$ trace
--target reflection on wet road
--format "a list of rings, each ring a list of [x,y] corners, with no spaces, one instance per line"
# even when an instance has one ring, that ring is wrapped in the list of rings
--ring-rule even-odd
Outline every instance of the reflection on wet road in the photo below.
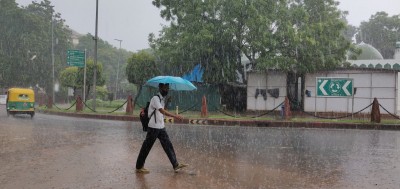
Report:
[[[1,106],[0,119],[0,188],[8,189],[19,188],[177,188],[362,188],[398,188],[400,184],[400,133],[396,131],[386,131],[315,129],[269,128],[222,126],[204,126],[168,125],[167,128],[179,161],[191,164],[189,168],[179,173],[174,173],[170,164],[158,141],[150,153],[145,165],[152,173],[145,175],[135,174],[134,167],[138,151],[145,136],[139,123],[73,118],[38,114],[32,119],[28,116],[7,117]]]

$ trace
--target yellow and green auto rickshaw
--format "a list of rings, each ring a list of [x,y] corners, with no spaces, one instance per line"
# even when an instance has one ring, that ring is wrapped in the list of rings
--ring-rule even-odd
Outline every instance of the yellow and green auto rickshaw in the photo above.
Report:
[[[35,95],[33,90],[32,89],[24,88],[10,88],[7,92],[7,100],[6,105],[7,111],[7,115],[24,114],[28,114],[32,117],[34,116],[35,112],[35,106],[34,108],[35,100]]]

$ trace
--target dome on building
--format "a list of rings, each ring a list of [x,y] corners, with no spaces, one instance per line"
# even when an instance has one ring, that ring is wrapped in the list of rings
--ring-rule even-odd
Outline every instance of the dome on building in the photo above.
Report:
[[[382,60],[384,59],[380,52],[377,49],[370,45],[363,42],[360,43],[356,45],[356,47],[362,50],[361,54],[357,56],[357,60]]]

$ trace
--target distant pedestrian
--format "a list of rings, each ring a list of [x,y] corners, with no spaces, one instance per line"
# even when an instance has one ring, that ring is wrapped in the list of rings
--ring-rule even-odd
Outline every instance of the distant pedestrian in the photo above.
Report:
[[[145,161],[149,153],[157,138],[159,139],[161,144],[171,163],[173,168],[176,172],[185,167],[189,165],[186,164],[178,163],[173,146],[166,131],[164,120],[164,115],[173,117],[182,121],[183,117],[182,116],[173,114],[164,109],[165,103],[165,98],[168,94],[169,88],[169,84],[159,83],[159,92],[157,96],[153,96],[150,102],[148,113],[150,120],[148,126],[147,134],[139,153],[136,164],[136,173],[149,173],[150,171],[144,168]],[[154,111],[154,114],[151,113]]]

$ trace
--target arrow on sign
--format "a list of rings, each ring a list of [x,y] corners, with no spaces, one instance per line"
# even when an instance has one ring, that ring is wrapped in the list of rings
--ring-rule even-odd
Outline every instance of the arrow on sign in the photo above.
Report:
[[[319,88],[323,94],[324,95],[328,95],[328,94],[323,87],[325,86],[325,84],[329,81],[327,80],[323,80],[323,81],[319,87]]]
[[[346,81],[346,82],[342,88],[343,90],[346,94],[346,95],[350,96],[352,94],[347,90],[347,86],[352,82],[350,81]]]

